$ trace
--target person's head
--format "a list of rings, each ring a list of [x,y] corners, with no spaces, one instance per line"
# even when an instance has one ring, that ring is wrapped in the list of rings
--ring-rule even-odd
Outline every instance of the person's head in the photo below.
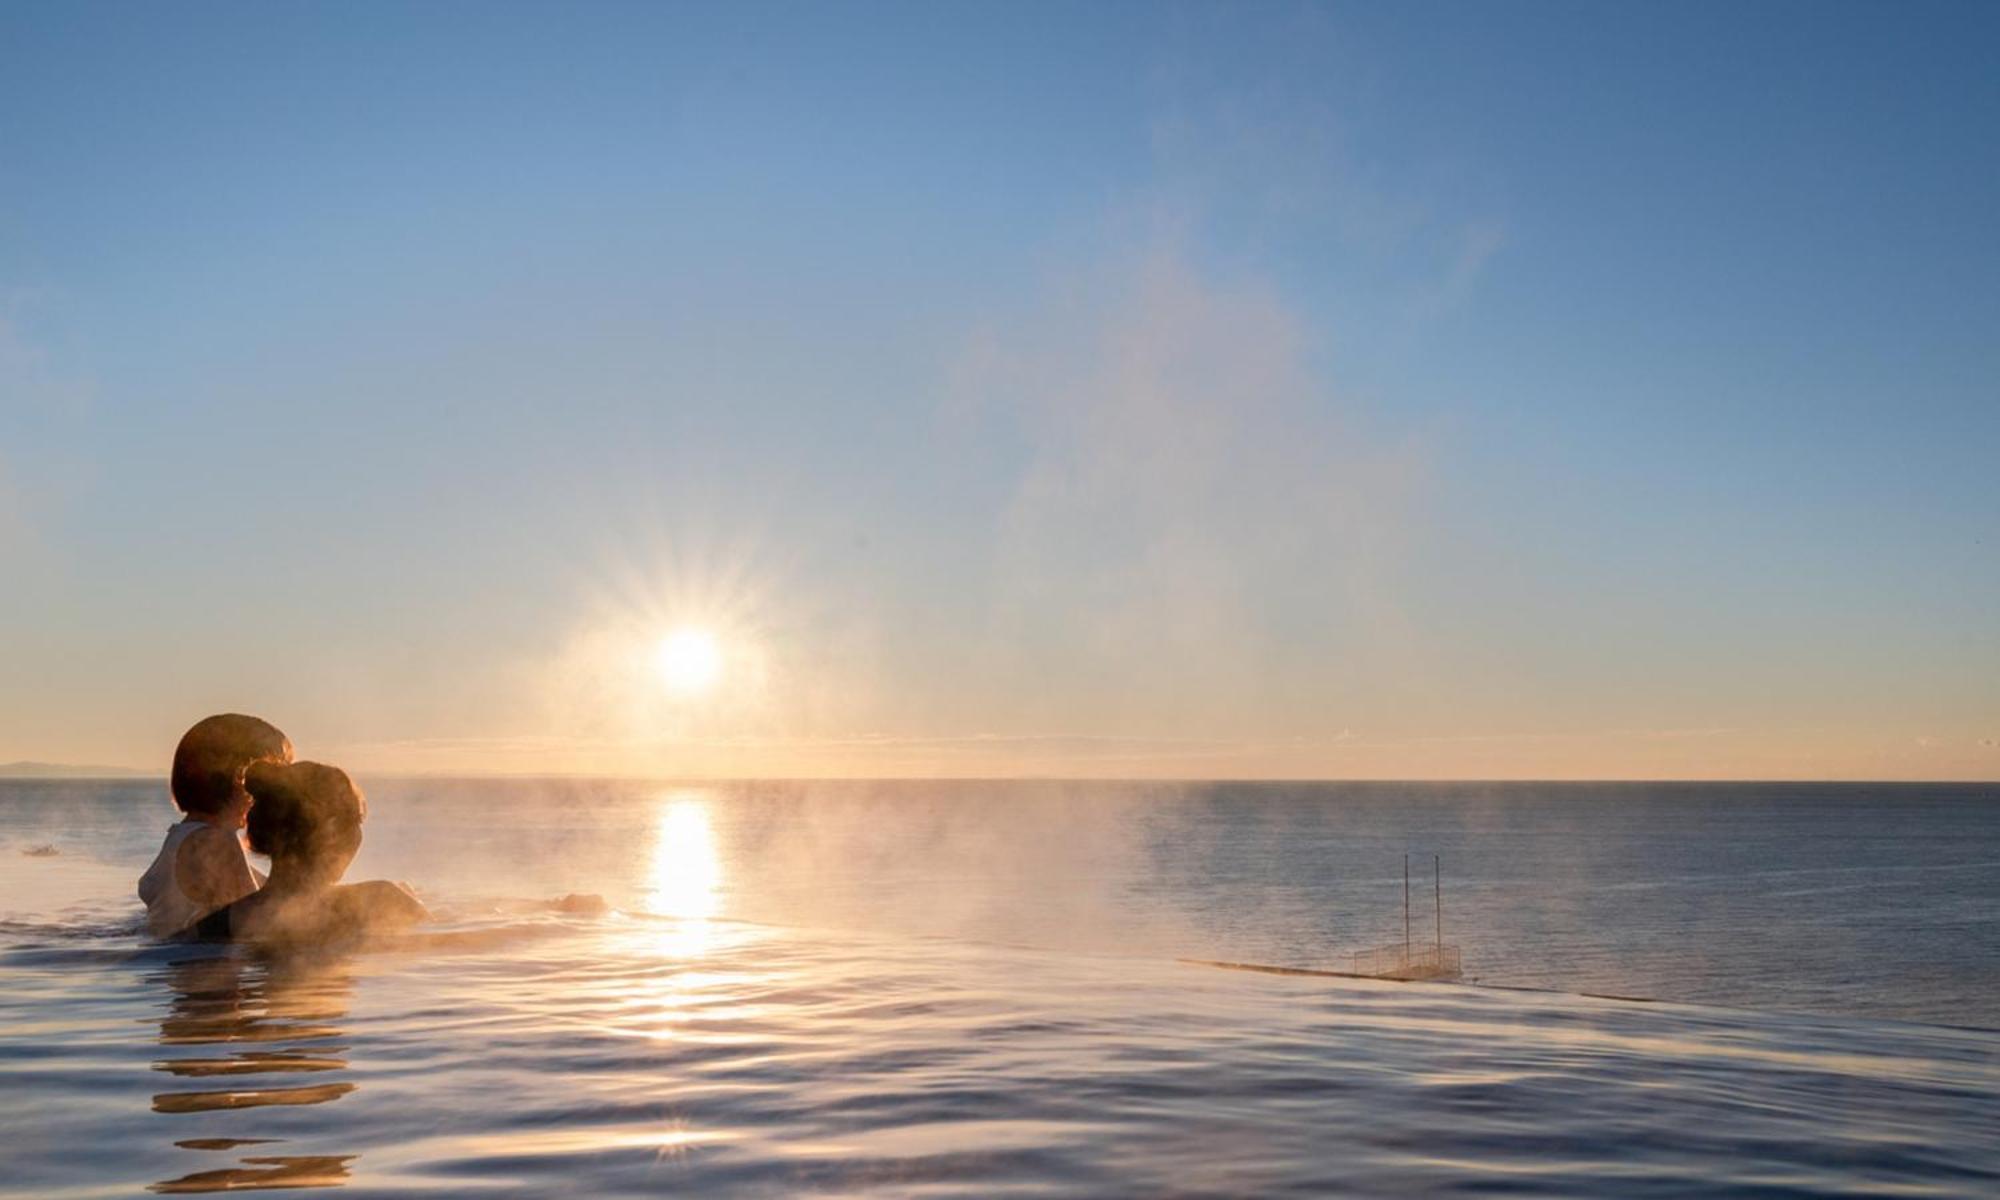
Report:
[[[271,857],[274,869],[300,870],[329,883],[339,878],[360,847],[367,805],[363,793],[344,771],[326,764],[261,762],[249,768],[245,784],[255,800],[247,820],[250,848]]]
[[[290,762],[294,756],[293,746],[281,730],[258,718],[239,714],[220,714],[200,720],[184,734],[175,751],[170,776],[170,792],[177,806],[192,817],[214,821],[232,828],[241,828],[250,799],[243,786],[244,770],[255,761]]]

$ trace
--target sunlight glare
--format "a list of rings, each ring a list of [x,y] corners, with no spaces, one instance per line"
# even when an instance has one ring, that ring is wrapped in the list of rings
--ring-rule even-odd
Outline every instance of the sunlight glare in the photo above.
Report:
[[[655,650],[655,664],[662,681],[671,692],[682,696],[692,696],[708,691],[720,678],[723,662],[720,643],[712,631],[691,626],[676,630],[661,639]]]
[[[664,796],[660,802],[646,908],[655,915],[702,919],[713,916],[717,908],[717,891],[721,878],[721,868],[709,820],[707,803],[696,795],[683,794]]]

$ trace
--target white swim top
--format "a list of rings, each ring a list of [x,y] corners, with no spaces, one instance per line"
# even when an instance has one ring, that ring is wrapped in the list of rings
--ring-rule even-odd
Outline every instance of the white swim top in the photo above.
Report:
[[[170,938],[185,931],[209,911],[186,894],[179,885],[176,868],[179,849],[187,837],[195,831],[210,827],[204,822],[188,818],[170,827],[158,855],[139,880],[137,893],[147,907],[147,928],[155,937]]]

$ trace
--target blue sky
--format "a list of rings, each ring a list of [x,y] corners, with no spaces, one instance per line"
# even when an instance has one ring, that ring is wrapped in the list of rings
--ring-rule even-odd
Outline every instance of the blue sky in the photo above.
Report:
[[[373,769],[790,774],[1993,777],[2000,773],[2000,483],[2000,154],[2000,17],[1983,5],[818,6],[11,4],[0,15],[0,539],[12,581],[0,593],[0,756],[151,765],[207,710],[267,712],[308,752]],[[650,687],[647,647],[684,624],[713,630],[726,652],[721,686],[695,699]]]

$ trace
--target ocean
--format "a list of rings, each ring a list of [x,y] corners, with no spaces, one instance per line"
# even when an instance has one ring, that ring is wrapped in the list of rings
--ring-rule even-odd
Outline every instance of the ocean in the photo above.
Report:
[[[173,817],[159,781],[0,782],[0,1196],[73,1197],[326,1186],[370,1196],[711,1194],[1200,1195],[1509,1193],[1576,1195],[1990,1195],[2000,1190],[2000,788],[1992,785],[807,783],[704,784],[365,779],[371,812],[353,878],[407,879],[439,916],[423,933],[366,951],[283,958],[144,940],[132,887]],[[1409,983],[1217,968],[1208,962],[1341,972],[1366,948],[1433,941],[1461,950],[1462,983]],[[573,892],[603,896],[607,910],[552,903]]]

